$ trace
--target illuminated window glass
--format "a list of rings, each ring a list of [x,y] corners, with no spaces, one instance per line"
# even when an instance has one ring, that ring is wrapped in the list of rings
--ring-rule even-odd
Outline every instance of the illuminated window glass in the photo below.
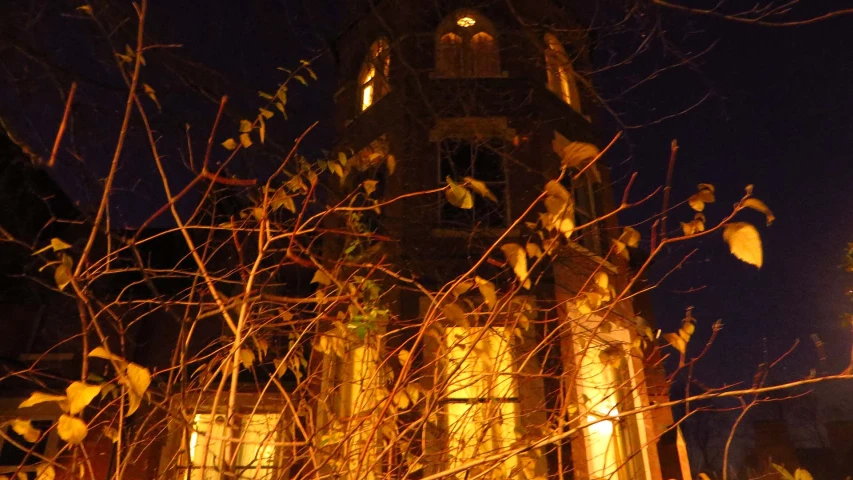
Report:
[[[578,385],[585,396],[586,418],[587,422],[594,422],[604,417],[617,415],[635,408],[632,383],[625,353],[620,346],[610,345],[606,342],[594,342],[581,362],[578,379]],[[592,424],[586,429],[585,436],[590,473],[590,478],[609,478],[615,480],[632,480],[642,477],[643,465],[640,453],[641,447],[636,416],[628,416],[614,420],[602,420]]]
[[[511,329],[499,327],[494,328],[478,327],[450,327],[445,330],[446,372],[448,377],[445,396],[443,400],[447,419],[449,467],[453,468],[478,457],[492,455],[509,450],[518,438],[519,410],[518,385],[514,373],[511,346]],[[518,457],[509,457],[500,468],[507,477],[518,468]]]
[[[455,22],[451,16],[443,22],[439,28],[436,46],[436,75],[443,77],[491,77],[500,75],[500,66],[499,51],[494,29],[488,20],[472,13],[458,17]]]
[[[225,415],[198,414],[194,416],[194,421],[186,440],[186,449],[189,460],[185,466],[188,480],[221,480],[227,478],[262,480],[260,479],[287,478],[281,468],[281,453],[275,444],[281,442],[280,414],[256,414],[238,416],[236,428],[227,426]]]
[[[368,57],[363,66],[359,81],[360,89],[361,90],[360,101],[361,110],[365,110],[389,92],[390,88],[388,81],[388,77],[390,72],[390,49],[388,43],[384,39],[380,39],[372,44]]]
[[[552,34],[545,34],[546,49],[545,53],[548,88],[565,102],[570,105],[574,105],[573,98],[573,84],[574,86],[573,74],[568,56],[558,39]]]

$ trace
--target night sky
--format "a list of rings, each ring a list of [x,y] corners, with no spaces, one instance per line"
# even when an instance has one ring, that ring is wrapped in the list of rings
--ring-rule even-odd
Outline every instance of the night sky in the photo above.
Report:
[[[698,372],[713,384],[749,379],[762,359],[761,337],[767,337],[770,357],[783,353],[797,337],[803,342],[777,379],[800,378],[819,365],[807,335],[817,332],[828,347],[830,372],[841,371],[849,358],[850,332],[839,317],[852,306],[843,295],[853,282],[840,268],[845,245],[853,240],[853,163],[853,96],[849,91],[853,74],[853,15],[801,27],[773,28],[742,25],[719,20],[668,15],[677,37],[685,39],[684,52],[697,52],[717,43],[692,66],[662,76],[617,107],[629,123],[644,123],[674,113],[710,92],[710,98],[698,107],[672,119],[626,131],[626,141],[608,158],[617,179],[640,170],[635,198],[664,182],[670,140],[677,139],[681,148],[674,178],[674,198],[687,198],[702,181],[716,185],[718,202],[707,209],[709,223],[721,217],[740,197],[746,184],[755,184],[755,195],[771,206],[778,220],[767,229],[760,213],[745,213],[741,218],[759,225],[764,245],[764,266],[760,271],[731,257],[719,234],[697,242],[701,251],[654,294],[657,322],[666,332],[677,328],[686,306],[692,306],[699,323],[690,351],[703,345],[718,318],[726,325],[716,346]],[[309,9],[301,3],[284,1],[221,2],[183,1],[179,12],[164,2],[151,0],[151,33],[164,43],[181,43],[183,49],[152,53],[147,73],[166,111],[154,118],[165,138],[183,139],[185,122],[191,123],[192,144],[200,149],[206,139],[219,94],[230,93],[229,116],[222,131],[235,130],[238,118],[256,110],[255,90],[271,90],[282,77],[275,67],[294,65],[323,51],[324,43],[344,20],[340,8],[313,1]],[[33,44],[62,67],[61,86],[83,77],[78,95],[77,119],[67,144],[85,160],[62,155],[54,178],[72,197],[84,206],[92,201],[91,186],[104,176],[116,134],[116,114],[122,103],[121,83],[109,63],[94,59],[90,41],[97,36],[70,3],[61,8],[50,7],[26,35],[18,35],[13,41]],[[39,151],[49,151],[62,106],[54,79],[25,71],[32,76],[23,88],[24,66],[9,48],[0,51],[3,66],[1,112],[18,120],[16,128]],[[132,226],[162,203],[162,194],[149,177],[154,168],[142,144],[130,142],[120,177],[115,223]],[[330,61],[326,56],[316,61],[320,80],[309,89],[296,85],[291,92],[290,123],[270,125],[271,134],[284,149],[309,122],[329,117],[334,86]],[[656,50],[600,81],[605,94],[624,87],[640,72],[661,59]],[[186,158],[175,140],[163,140],[171,171],[181,172]],[[316,152],[329,143],[333,134],[327,121],[310,137],[309,148]],[[7,23],[33,14],[21,2],[4,2]],[[659,262],[658,271],[671,264],[688,250],[677,246]],[[693,218],[687,206],[670,216],[671,226]],[[247,168],[262,172],[278,157],[255,159]],[[203,92],[184,82],[192,71],[208,89]],[[611,135],[620,127],[603,115],[604,137]],[[648,211],[642,209],[622,219],[630,224],[645,217]],[[830,2],[811,2],[816,8],[830,9]],[[607,55],[594,51],[593,60],[600,62]],[[198,64],[210,69],[198,74]]]

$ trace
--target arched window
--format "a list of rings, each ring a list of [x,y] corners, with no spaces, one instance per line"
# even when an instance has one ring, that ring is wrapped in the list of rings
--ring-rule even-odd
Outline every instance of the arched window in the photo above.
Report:
[[[551,91],[560,97],[563,101],[579,110],[574,93],[574,78],[570,62],[567,54],[558,39],[550,33],[545,35],[546,48],[545,53],[548,87]]]
[[[494,28],[489,20],[474,12],[461,12],[447,18],[440,26],[437,33],[436,58],[436,75],[444,77],[491,77],[500,75],[500,66],[499,51]]]
[[[372,44],[367,58],[362,68],[359,80],[361,111],[365,110],[390,91],[388,80],[388,76],[390,71],[390,48],[386,40],[380,38]]]

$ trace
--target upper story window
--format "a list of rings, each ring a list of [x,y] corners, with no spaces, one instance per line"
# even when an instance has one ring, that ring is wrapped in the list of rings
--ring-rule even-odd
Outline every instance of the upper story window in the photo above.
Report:
[[[474,195],[474,207],[470,209],[462,209],[452,205],[441,195],[442,206],[440,212],[440,219],[443,226],[469,228],[473,226],[486,227],[501,227],[507,224],[507,182],[504,161],[506,147],[503,141],[493,139],[446,138],[439,143],[439,184],[444,184],[448,177],[458,183],[465,183],[465,177],[471,177],[484,183],[494,196],[494,201],[478,195]]]
[[[495,30],[490,21],[482,16],[472,12],[465,12],[450,17],[443,22],[437,31],[436,60],[436,74],[443,77],[491,77],[500,75],[500,64],[499,53]]]
[[[557,38],[548,32],[545,36],[546,49],[545,54],[547,77],[547,88],[557,95],[565,102],[577,110],[579,110],[579,106],[576,98],[576,91],[571,63],[565,50]]]
[[[361,110],[364,111],[389,92],[390,88],[388,81],[388,76],[390,72],[390,47],[388,43],[385,39],[378,39],[371,45],[369,53],[361,70],[359,81]]]

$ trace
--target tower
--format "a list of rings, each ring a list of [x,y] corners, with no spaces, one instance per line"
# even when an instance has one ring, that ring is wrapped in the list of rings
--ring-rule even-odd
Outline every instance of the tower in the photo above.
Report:
[[[385,2],[372,3],[335,41],[338,78],[336,101],[337,150],[361,167],[349,182],[372,181],[380,210],[364,220],[376,235],[387,240],[383,254],[400,279],[384,298],[392,312],[373,345],[369,335],[339,360],[326,359],[323,389],[341,385],[338,396],[318,412],[318,419],[359,419],[351,441],[341,449],[344,458],[359,458],[346,473],[353,478],[437,474],[489,475],[493,478],[577,478],[660,479],[661,469],[656,442],[670,421],[667,413],[620,415],[650,405],[649,368],[633,350],[642,335],[629,294],[627,261],[621,257],[623,233],[616,221],[608,171],[601,162],[591,163],[601,142],[585,105],[591,93],[573,70],[587,62],[585,35],[570,13],[547,0],[515,5],[505,2]],[[401,405],[396,403],[402,385],[389,381],[396,406],[402,413],[385,440],[373,433],[387,427],[359,415],[381,405],[383,368],[389,363],[405,372],[420,371]],[[383,352],[403,355],[389,362]],[[417,402],[427,392],[435,398]]]

